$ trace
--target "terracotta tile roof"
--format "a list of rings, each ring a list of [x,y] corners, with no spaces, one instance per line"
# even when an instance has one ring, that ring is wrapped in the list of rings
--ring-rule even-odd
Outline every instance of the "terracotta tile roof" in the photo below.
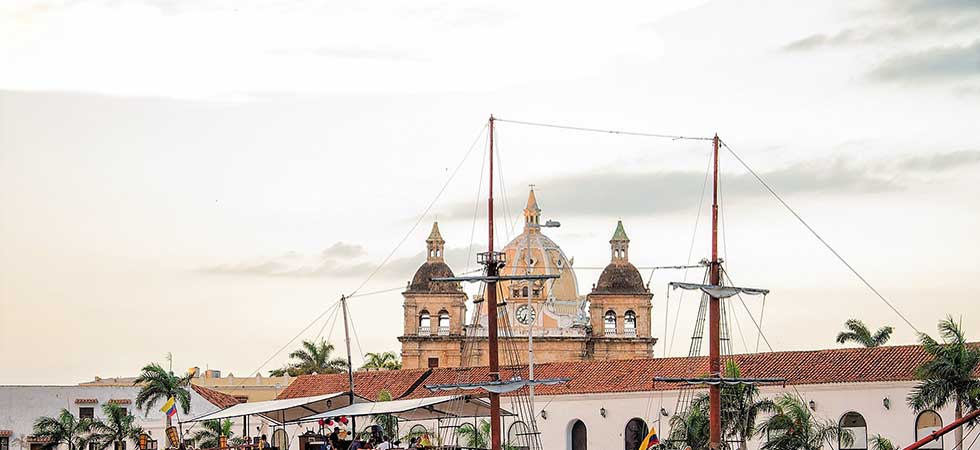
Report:
[[[806,351],[792,351],[735,355],[744,377],[781,377],[787,379],[787,384],[812,384],[905,381],[912,381],[914,369],[928,358],[921,347],[909,345],[872,348],[852,348]],[[551,386],[540,386],[536,388],[537,395],[550,395],[674,390],[678,386],[668,383],[653,383],[653,377],[698,377],[707,373],[707,357],[675,357],[631,360],[576,361],[539,364],[535,366],[536,378],[571,378],[568,383]],[[429,392],[424,385],[488,381],[488,367],[475,367],[466,369],[436,368],[426,377],[426,370],[408,370],[381,372],[357,373],[355,382],[357,394],[373,400],[382,388],[387,388],[396,397],[414,398],[446,394]],[[299,377],[281,394],[280,398],[298,397],[343,391],[347,384],[346,374]],[[516,375],[527,378],[526,366],[502,369],[502,377],[506,379]]]
[[[99,400],[92,398],[77,398],[79,399],[75,399],[75,404],[97,404]]]
[[[382,390],[388,390],[394,398],[399,398],[412,391],[416,390],[418,383],[425,379],[430,369],[413,369],[411,370],[355,372],[355,394],[374,401]],[[348,390],[348,375],[344,374],[302,375],[295,379],[277,398],[292,398],[319,395],[336,392],[343,392]]]
[[[234,405],[240,403],[235,397],[215,390],[193,384],[191,384],[191,388],[198,394],[202,396],[207,401],[220,408],[226,408]]]

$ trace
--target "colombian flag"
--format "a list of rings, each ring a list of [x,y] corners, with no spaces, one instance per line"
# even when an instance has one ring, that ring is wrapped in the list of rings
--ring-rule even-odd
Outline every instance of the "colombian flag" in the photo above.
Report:
[[[644,439],[641,444],[638,450],[649,450],[660,444],[659,438],[658,438],[655,427],[651,427],[650,431]]]
[[[171,417],[177,414],[177,410],[174,397],[170,397],[160,410],[161,411],[166,413],[167,417]]]

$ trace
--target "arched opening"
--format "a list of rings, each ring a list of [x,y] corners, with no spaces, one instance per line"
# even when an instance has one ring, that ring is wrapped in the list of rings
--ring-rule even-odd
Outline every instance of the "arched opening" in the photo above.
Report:
[[[463,423],[456,428],[456,445],[459,447],[478,447],[481,443],[477,432],[477,428],[471,423]]]
[[[844,414],[839,421],[839,426],[842,432],[849,431],[852,437],[852,441],[849,445],[845,443],[839,437],[838,442],[838,448],[841,450],[868,450],[867,426],[865,419],[861,414],[852,411]]]
[[[530,448],[530,429],[527,424],[521,421],[515,421],[508,429],[506,442],[510,449],[521,450]]]
[[[640,445],[649,431],[648,427],[644,420],[639,418],[633,418],[627,422],[624,434],[625,450],[639,450]]]
[[[617,320],[616,313],[610,310],[605,313],[604,318],[604,329],[605,335],[615,335],[616,333]]]
[[[637,328],[636,330],[637,322],[636,313],[630,310],[625,312],[624,317],[624,335],[633,337],[637,336]]]
[[[418,335],[431,335],[431,318],[430,313],[426,310],[421,310],[419,317],[419,324]]]
[[[933,410],[927,410],[922,412],[917,416],[915,424],[915,437],[916,441],[925,437],[943,426],[941,416]],[[941,438],[923,445],[921,448],[926,449],[943,449],[943,440]]]
[[[529,287],[525,286],[521,288],[522,297],[524,297],[524,298],[528,297],[528,288]]]
[[[570,428],[569,433],[570,450],[587,450],[587,429],[585,423],[576,419]]]
[[[439,312],[438,323],[438,334],[442,336],[446,336],[450,334],[450,317],[448,311],[444,310]]]

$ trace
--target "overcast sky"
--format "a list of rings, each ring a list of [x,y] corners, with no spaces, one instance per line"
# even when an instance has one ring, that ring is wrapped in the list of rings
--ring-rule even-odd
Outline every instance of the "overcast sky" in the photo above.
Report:
[[[389,291],[350,300],[360,352],[399,349],[402,288],[420,262],[430,224],[438,218],[455,272],[474,269],[472,248],[486,243],[478,193],[487,117],[705,137],[716,132],[918,328],[931,332],[945,314],[961,317],[971,339],[980,331],[980,306],[973,296],[980,245],[980,136],[980,3],[973,0],[914,0],[831,2],[697,1],[619,2],[469,2],[137,1],[3,1],[0,13],[0,383],[74,383],[100,376],[134,375],[143,364],[173,353],[175,368],[208,367],[249,375],[294,335],[307,339],[323,335],[342,348],[342,334],[329,309],[343,293]],[[582,289],[590,287],[608,260],[608,240],[621,217],[632,240],[630,257],[637,266],[680,264],[708,256],[707,203],[699,201],[710,149],[707,143],[584,133],[499,123],[499,237],[512,238],[528,184],[535,183],[543,216],[563,222],[550,236],[575,260]],[[775,350],[828,348],[847,318],[896,327],[893,344],[913,343],[915,334],[724,152],[722,156],[724,208],[723,251],[735,283],[772,289],[761,325]],[[657,271],[653,279],[656,355],[685,354],[697,304],[671,292],[668,310],[666,282],[685,278],[682,272]],[[756,327],[742,305],[734,305],[736,352],[756,349]],[[457,168],[456,176],[417,226],[413,226]],[[758,321],[762,301],[747,297],[746,305]],[[285,351],[262,368],[263,373],[286,362]],[[390,262],[364,283],[390,253]]]

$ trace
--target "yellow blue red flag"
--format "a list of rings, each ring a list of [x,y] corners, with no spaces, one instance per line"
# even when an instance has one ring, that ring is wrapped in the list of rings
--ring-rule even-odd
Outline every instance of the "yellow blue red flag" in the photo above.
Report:
[[[175,398],[171,396],[159,411],[165,412],[168,417],[171,417],[177,414],[177,410],[175,400]]]
[[[649,450],[660,444],[660,441],[657,435],[655,427],[651,427],[649,432],[642,442],[638,450]]]

